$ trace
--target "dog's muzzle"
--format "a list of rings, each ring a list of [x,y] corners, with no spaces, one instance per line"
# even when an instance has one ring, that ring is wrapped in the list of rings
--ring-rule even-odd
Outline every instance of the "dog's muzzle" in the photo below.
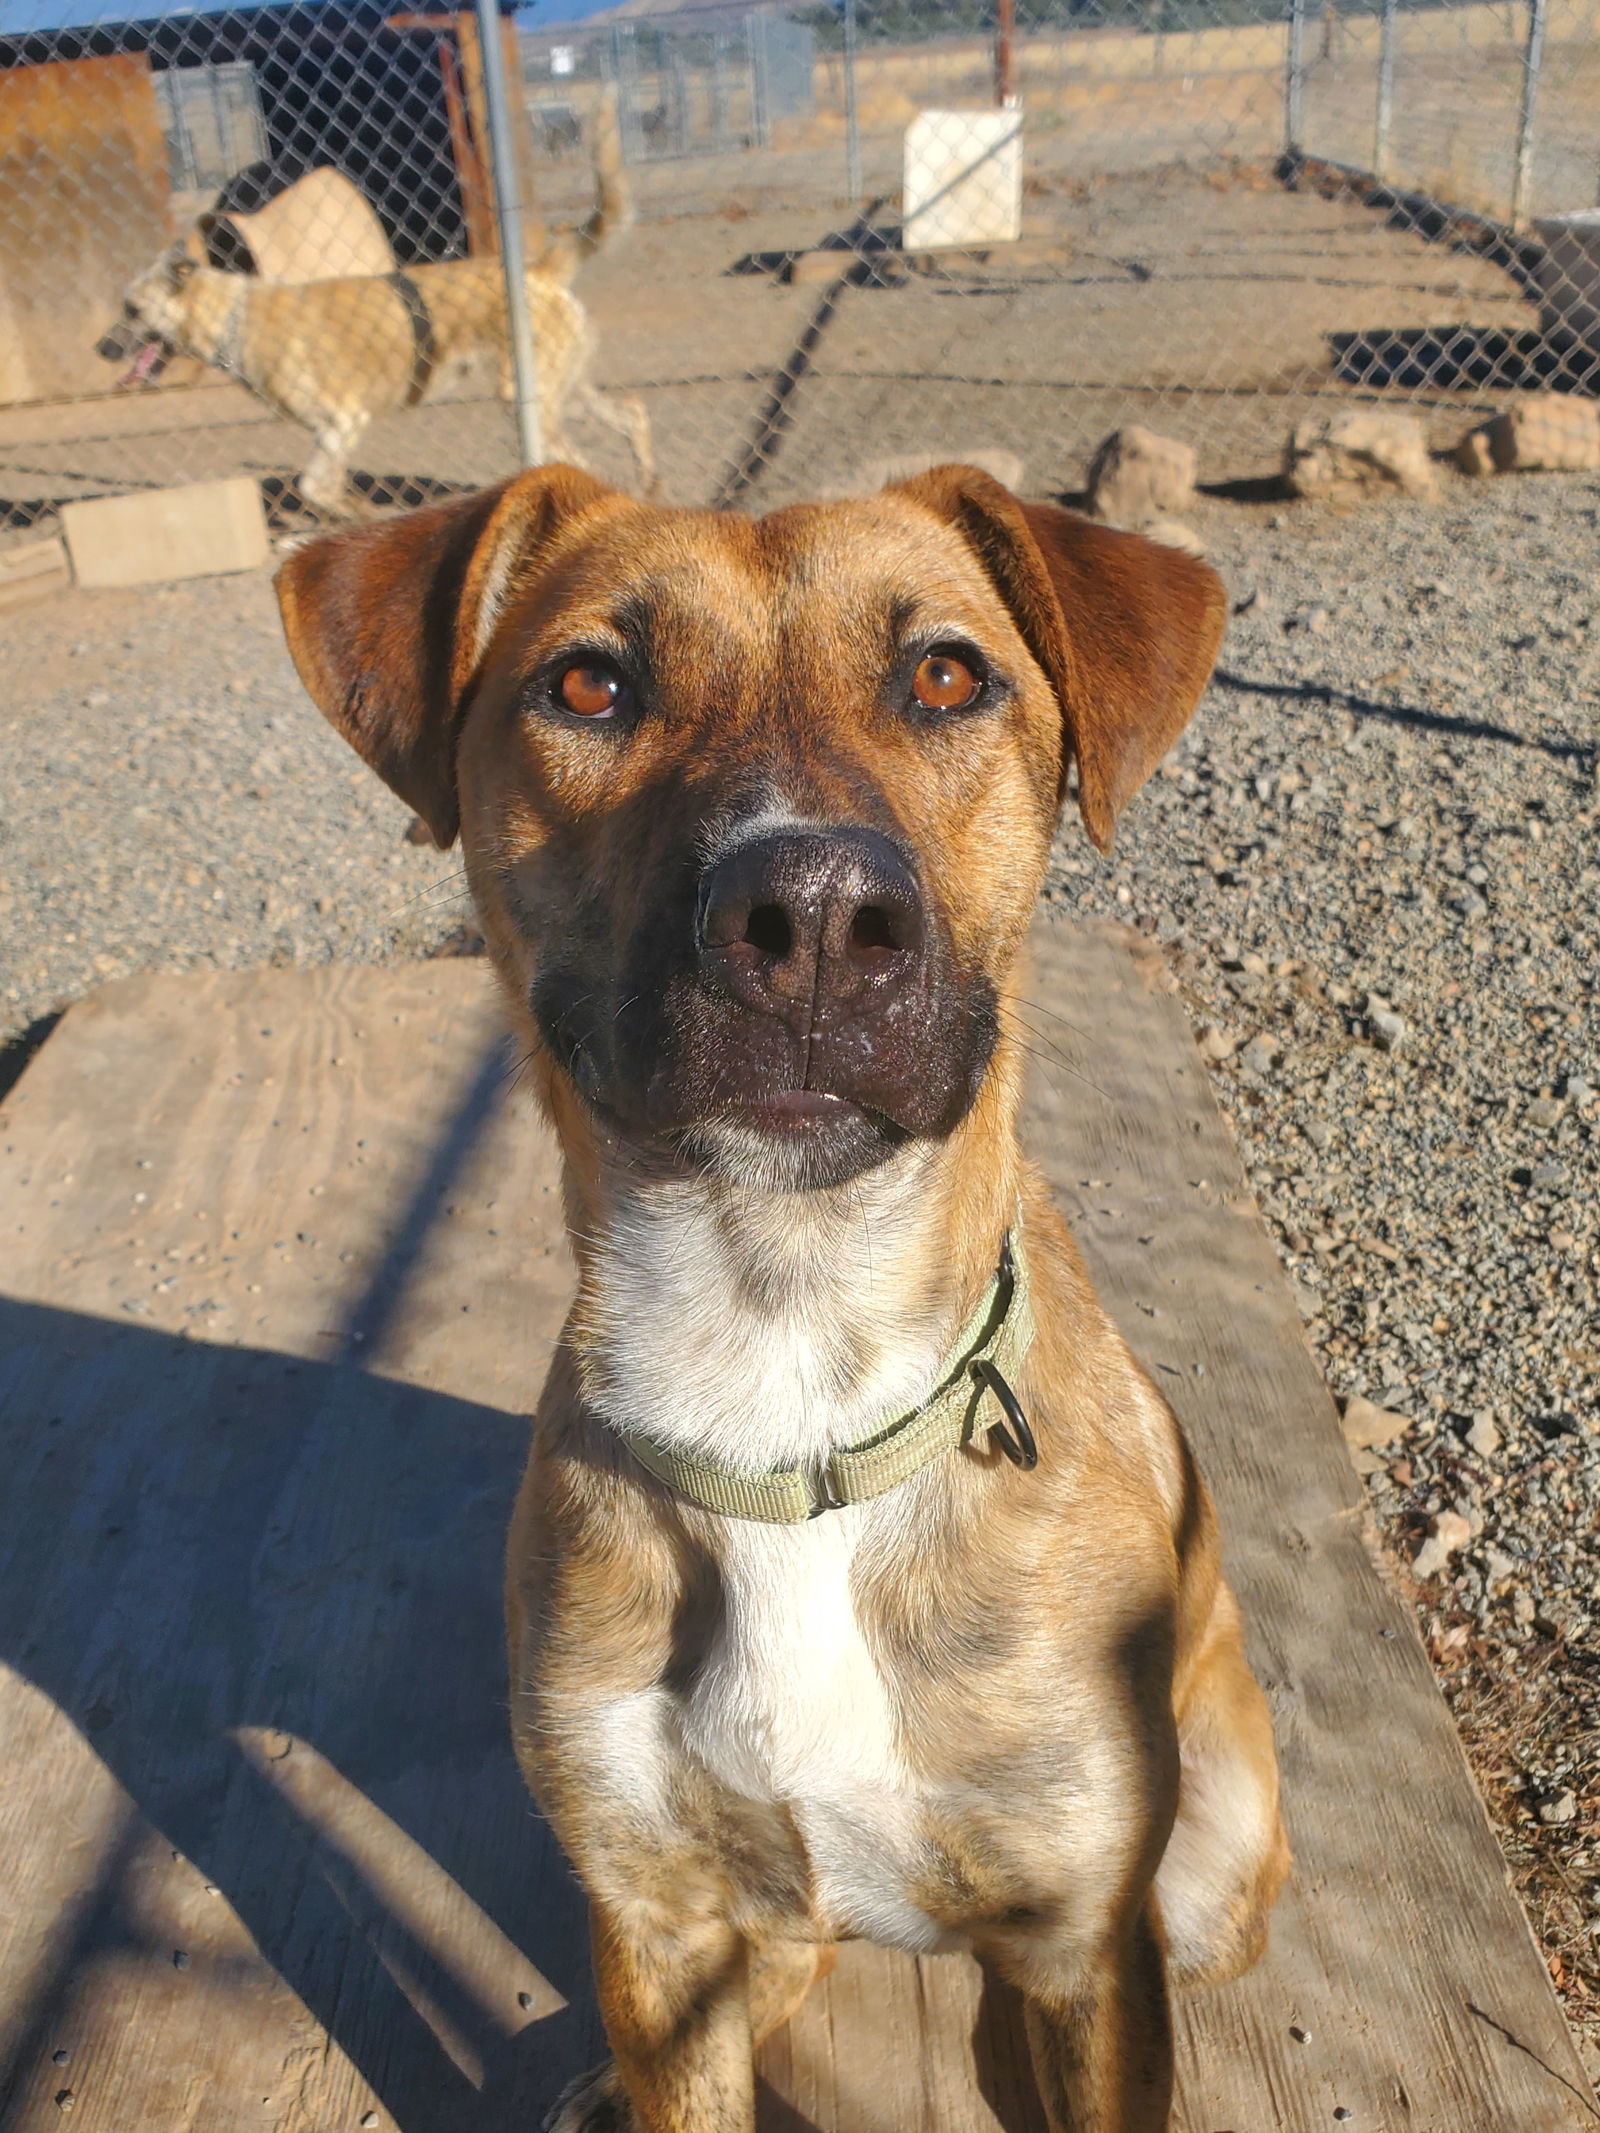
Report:
[[[114,363],[126,363],[128,367],[116,382],[120,390],[155,382],[175,352],[170,343],[134,318],[125,317],[108,330],[95,344],[95,352],[103,360]]]
[[[702,970],[743,1005],[776,1016],[804,1034],[818,1021],[869,1008],[916,979],[927,933],[921,891],[909,864],[887,839],[870,828],[821,831],[787,831],[752,839],[712,864],[700,883],[696,930]]]

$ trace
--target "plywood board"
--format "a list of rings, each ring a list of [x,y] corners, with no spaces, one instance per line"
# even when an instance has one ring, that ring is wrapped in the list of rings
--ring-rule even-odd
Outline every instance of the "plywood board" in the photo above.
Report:
[[[96,355],[95,343],[120,316],[122,290],[133,275],[154,260],[169,240],[167,149],[147,58],[142,53],[80,58],[0,69],[0,320],[0,403],[114,391],[119,369]]]
[[[507,1746],[497,1596],[499,1549],[532,1402],[569,1289],[553,1153],[517,1087],[481,964],[269,972],[126,981],[71,1010],[0,1115],[0,1769],[0,2127],[112,2133],[404,2127],[406,2133],[527,2133],[566,2077],[597,2053],[579,1898],[521,1791]],[[1411,1628],[1370,1569],[1333,1416],[1160,965],[1116,938],[1041,924],[1032,1016],[1040,1033],[1029,1132],[1130,1336],[1176,1397],[1220,1498],[1233,1568],[1279,1723],[1299,1868],[1264,1969],[1186,2014],[1183,2121],[1189,2133],[1379,2126],[1428,2133],[1547,2133],[1592,2124],[1580,2072]],[[766,2133],[968,2133],[1039,2128],[1014,2006],[962,1958],[906,1959],[857,1948],[763,2059]]]

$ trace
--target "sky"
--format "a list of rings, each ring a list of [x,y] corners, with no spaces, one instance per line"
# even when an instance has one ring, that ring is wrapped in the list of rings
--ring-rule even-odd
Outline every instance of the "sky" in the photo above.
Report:
[[[18,37],[38,32],[88,28],[100,23],[140,22],[189,15],[217,15],[241,4],[241,0],[194,0],[194,4],[179,7],[163,6],[159,0],[0,0],[0,37]],[[613,0],[535,0],[535,4],[519,8],[516,19],[520,27],[533,29],[579,20],[611,4]],[[243,5],[290,4],[290,0],[243,0]]]

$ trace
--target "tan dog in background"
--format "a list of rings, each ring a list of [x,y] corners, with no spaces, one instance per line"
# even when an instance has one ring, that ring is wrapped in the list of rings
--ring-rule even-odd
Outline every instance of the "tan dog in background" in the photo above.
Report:
[[[403,272],[282,285],[211,267],[198,232],[189,234],[128,285],[119,326],[100,345],[107,356],[134,358],[123,382],[147,379],[176,351],[236,377],[267,406],[311,431],[314,447],[297,480],[303,499],[328,519],[358,515],[361,507],[347,480],[351,456],[374,418],[476,387],[513,397],[505,293],[500,261],[496,256],[415,266]],[[594,348],[587,313],[570,286],[578,267],[632,220],[613,103],[598,106],[596,145],[597,206],[585,224],[551,243],[526,273],[544,442],[552,455],[574,457],[564,424],[571,413],[585,414],[626,438],[643,494],[654,493],[655,471],[649,415],[636,395],[600,392],[589,376]]]
[[[552,2122],[563,2133],[750,2133],[753,2050],[852,1936],[912,1950],[970,1948],[1022,1990],[1040,2095],[1055,2133],[1158,2133],[1173,2083],[1169,1985],[1234,1975],[1256,1959],[1287,1863],[1270,1727],[1220,1565],[1214,1515],[1176,1420],[1093,1295],[1081,1258],[1017,1142],[1019,960],[1068,778],[1097,845],[1182,727],[1208,677],[1225,616],[1219,581],[1189,556],[1013,496],[974,468],[945,467],[867,499],[748,518],[645,507],[569,468],[308,546],[279,575],[288,640],[316,703],[446,845],[458,832],[488,943],[562,1149],[579,1292],[540,1402],[508,1556],[513,1726],[524,1773],[589,1890],[598,1991],[615,2059],[571,2091]]]

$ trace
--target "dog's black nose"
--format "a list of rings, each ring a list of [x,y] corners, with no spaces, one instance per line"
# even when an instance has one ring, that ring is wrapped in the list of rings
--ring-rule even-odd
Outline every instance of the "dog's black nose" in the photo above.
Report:
[[[739,1000],[798,1024],[824,1019],[838,1008],[863,1005],[903,984],[919,965],[926,935],[922,895],[911,865],[887,838],[867,828],[780,831],[741,843],[709,867],[700,884],[697,921],[701,965]]]

